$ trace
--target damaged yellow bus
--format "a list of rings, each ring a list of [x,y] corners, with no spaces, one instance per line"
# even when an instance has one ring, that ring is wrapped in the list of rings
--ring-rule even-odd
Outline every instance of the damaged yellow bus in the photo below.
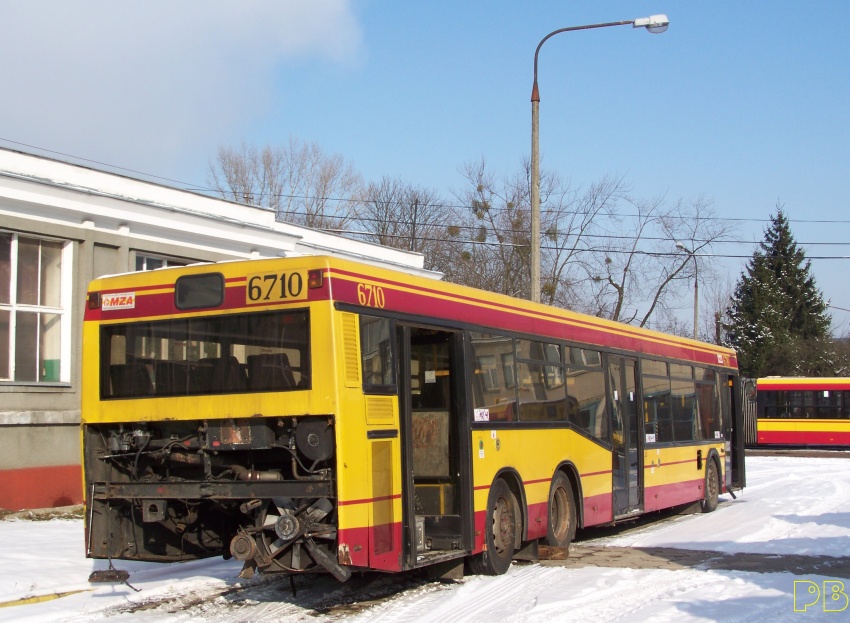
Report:
[[[745,476],[736,356],[731,350],[474,289],[330,257],[301,257],[191,265],[101,278],[90,284],[85,317],[82,422],[87,556],[113,560],[178,561],[221,555],[244,561],[243,574],[328,572],[343,582],[355,571],[397,572],[427,566],[443,576],[458,577],[466,563],[476,573],[503,574],[515,557],[534,558],[538,542],[564,548],[580,527],[617,523],[651,511],[693,503],[714,511],[720,493],[744,487]]]

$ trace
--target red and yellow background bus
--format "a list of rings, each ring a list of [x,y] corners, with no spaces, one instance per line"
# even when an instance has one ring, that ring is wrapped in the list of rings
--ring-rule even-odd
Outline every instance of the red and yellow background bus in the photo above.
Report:
[[[88,556],[98,558],[172,561],[231,554],[246,563],[243,572],[328,572],[343,581],[355,570],[399,571],[432,565],[441,573],[457,575],[467,560],[474,572],[504,573],[515,556],[535,556],[537,542],[567,546],[578,527],[611,524],[651,511],[695,502],[712,511],[721,492],[745,486],[736,357],[731,350],[452,284],[323,256],[194,265],[97,279],[90,285],[84,331],[83,448]]]
[[[780,446],[795,447],[850,447],[850,378],[832,377],[768,377],[756,380],[757,443],[758,447]]]

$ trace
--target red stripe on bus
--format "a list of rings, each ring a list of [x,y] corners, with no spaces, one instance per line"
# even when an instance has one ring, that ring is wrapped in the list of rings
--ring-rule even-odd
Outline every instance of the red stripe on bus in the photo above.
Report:
[[[815,381],[806,382],[804,381],[782,381],[784,382],[757,383],[757,391],[764,392],[790,390],[795,390],[799,391],[804,390],[823,391],[836,390],[850,390],[850,381],[834,383],[826,383]]]
[[[132,286],[128,285],[118,288],[112,288],[96,291],[102,295],[107,294],[119,294],[123,292],[134,292],[136,296],[133,308],[121,310],[106,310],[108,319],[126,319],[149,315],[157,315],[183,313],[188,313],[177,309],[174,304],[174,292],[175,284],[171,282],[145,286]],[[103,319],[103,308],[92,309],[86,308],[85,321],[98,321]],[[228,294],[227,285],[243,284],[247,281],[244,276],[225,278],[225,305],[228,301],[227,294]],[[188,312],[197,312],[199,310],[193,309]],[[244,287],[241,291],[244,299]]]
[[[277,308],[303,305],[308,302],[328,299],[328,289],[308,290],[308,299],[264,301],[249,304],[246,300],[245,277],[226,280],[228,284],[235,283],[235,287],[225,287],[225,296],[222,305],[217,308],[181,310],[175,306],[173,284],[155,287],[150,289],[170,289],[169,291],[137,296],[140,289],[136,289],[137,294],[133,308],[116,310],[86,309],[85,321],[118,320],[129,320],[170,315],[196,315],[200,312],[219,311],[219,312],[249,310],[257,308]],[[133,288],[127,287],[113,292],[129,291]]]
[[[613,520],[613,495],[610,491],[602,494],[585,497],[582,505],[584,522],[582,526],[586,527],[609,522]]]
[[[159,290],[170,290],[172,294],[175,287],[175,282],[170,281],[157,284],[142,286],[132,286],[128,285],[117,288],[111,288],[100,290],[95,290],[92,292],[99,292],[103,294],[118,293],[129,291],[140,292]],[[234,277],[225,278],[225,284],[243,283],[247,281],[246,275]]]
[[[649,464],[644,464],[644,470],[648,469],[664,467],[687,464],[693,464],[697,462],[696,458],[691,459],[687,459],[678,461],[672,461],[661,463],[655,465]]]
[[[645,336],[623,325],[610,327],[593,324],[593,320],[570,316],[560,316],[543,311],[528,315],[528,310],[495,302],[399,284],[412,292],[399,290],[385,296],[385,309],[412,314],[421,314],[423,309],[433,308],[435,297],[439,297],[439,317],[447,319],[532,333],[558,339],[569,339],[592,344],[604,344],[613,347],[661,356],[686,359],[703,364],[720,365],[717,351],[704,351],[688,344],[676,342],[658,334]],[[359,305],[357,282],[339,278],[333,281],[334,300]],[[735,357],[725,354],[730,360],[730,365],[735,366]],[[363,276],[362,279],[372,281],[371,277]]]
[[[605,470],[601,471],[585,473],[584,473],[580,475],[581,478],[585,478],[593,476],[605,475],[613,473],[612,472],[612,470]]]
[[[511,305],[433,288],[415,285],[406,282],[391,280],[335,268],[331,268],[325,272],[330,278],[337,274],[351,285],[357,284],[349,279],[376,282],[396,288],[402,288],[406,290],[415,290],[419,296],[437,297],[441,299],[451,298],[471,304],[478,312],[481,305],[489,305],[508,312],[513,315],[519,314],[526,319],[529,311],[526,307],[518,305]],[[645,333],[628,325],[616,323],[606,329],[593,318],[576,315],[566,317],[558,314],[548,312],[544,310],[534,310],[535,316],[560,323],[568,322],[575,325],[607,334],[612,330],[642,340],[647,338]],[[690,348],[668,335],[657,334],[653,337],[684,348]],[[348,291],[348,302],[358,304],[357,293]],[[340,296],[335,293],[335,300],[341,300]],[[395,294],[406,294],[396,290]],[[716,350],[710,353],[716,356]]]
[[[363,504],[380,502],[402,498],[400,494],[393,494],[395,495],[383,496],[374,498],[370,498],[353,500],[339,500],[338,503],[339,506],[343,506]]]
[[[702,500],[704,496],[704,478],[678,482],[645,488],[644,512],[659,510],[678,505]]]
[[[523,484],[527,486],[530,485],[542,483],[547,483],[551,482],[551,478],[543,478],[541,479],[523,481]]]
[[[334,274],[355,279],[382,283],[393,287],[414,290],[429,296],[435,296],[444,299],[448,297],[468,302],[475,306],[490,305],[506,310],[513,314],[527,315],[529,311],[526,307],[518,305],[510,305],[438,289],[414,285],[406,282],[390,280],[344,270],[337,268],[332,268],[325,272],[331,278]],[[549,312],[543,310],[535,310],[535,315],[561,322],[565,320],[580,325],[585,325],[590,328],[599,329],[600,325],[595,318],[576,315],[566,318],[561,315]],[[646,336],[643,332],[630,326],[615,322],[609,329],[613,329],[621,333],[630,334],[642,339]],[[678,342],[669,335],[655,334],[656,338],[665,338],[672,343]],[[357,303],[355,296],[348,302]],[[339,296],[334,297],[339,300]]]
[[[165,284],[158,284],[146,286],[130,287],[132,286],[125,286],[118,288],[114,288],[97,291],[103,294],[119,294],[123,292],[127,292],[132,291],[136,293],[167,289],[173,294],[174,287],[174,283],[167,283]]]
[[[850,431],[758,431],[758,443],[767,445],[771,444],[782,445],[850,445]]]

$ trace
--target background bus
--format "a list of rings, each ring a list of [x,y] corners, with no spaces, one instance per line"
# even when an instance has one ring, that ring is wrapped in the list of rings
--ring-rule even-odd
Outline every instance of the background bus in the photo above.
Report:
[[[813,378],[807,377],[767,377],[756,380],[756,446],[761,447],[806,447],[845,448],[850,447],[850,378],[830,377]]]
[[[477,290],[324,256],[198,265],[102,278],[90,285],[84,332],[83,442],[88,556],[99,558],[172,561],[227,554],[245,562],[244,577],[258,572],[328,572],[343,581],[355,570],[399,571],[433,565],[432,572],[457,577],[467,561],[475,572],[504,573],[514,556],[534,557],[538,541],[566,547],[578,527],[610,524],[663,508],[695,503],[713,511],[720,493],[745,484],[736,355],[731,350]]]

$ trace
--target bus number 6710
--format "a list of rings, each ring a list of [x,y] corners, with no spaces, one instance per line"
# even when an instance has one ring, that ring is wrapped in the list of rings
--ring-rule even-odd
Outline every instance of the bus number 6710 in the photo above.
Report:
[[[385,308],[385,297],[383,289],[379,286],[360,283],[357,287],[358,300],[361,305],[378,308]]]
[[[304,280],[299,272],[275,274],[273,273],[253,275],[249,276],[246,292],[248,302],[294,299],[301,299],[305,297]]]

